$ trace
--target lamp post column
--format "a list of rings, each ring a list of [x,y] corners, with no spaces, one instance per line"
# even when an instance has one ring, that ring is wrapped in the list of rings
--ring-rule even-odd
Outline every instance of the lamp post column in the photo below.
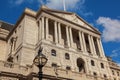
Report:
[[[42,80],[43,76],[42,68],[43,67],[39,66],[39,73],[38,71],[39,76],[39,80]]]

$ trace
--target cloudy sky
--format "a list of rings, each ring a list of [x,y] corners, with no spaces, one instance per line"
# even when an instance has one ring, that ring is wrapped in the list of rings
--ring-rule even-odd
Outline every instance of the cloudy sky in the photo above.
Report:
[[[67,11],[76,13],[77,14],[87,21],[89,23],[98,29],[102,34],[102,39],[104,50],[106,55],[112,57],[115,62],[120,63],[120,8],[120,0],[65,0],[66,8]],[[0,20],[2,20],[10,23],[15,24],[18,19],[26,7],[30,8],[36,11],[40,8],[41,5],[45,5],[53,9],[64,10],[63,7],[63,1],[61,0],[0,0]]]

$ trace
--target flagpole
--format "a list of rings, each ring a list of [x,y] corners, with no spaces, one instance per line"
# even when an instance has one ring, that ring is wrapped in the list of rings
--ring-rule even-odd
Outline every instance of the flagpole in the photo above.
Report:
[[[63,0],[63,3],[64,11],[66,11],[65,0]]]

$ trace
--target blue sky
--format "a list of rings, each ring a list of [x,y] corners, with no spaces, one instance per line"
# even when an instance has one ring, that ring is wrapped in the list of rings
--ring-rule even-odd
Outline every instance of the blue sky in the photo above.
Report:
[[[77,14],[87,21],[89,23],[98,29],[102,34],[102,41],[105,53],[107,56],[111,56],[113,59],[115,61],[120,64],[120,0],[65,0],[66,6],[66,10],[70,12],[73,12]],[[62,0],[0,0],[0,20],[2,20],[10,23],[15,24],[18,19],[26,7],[30,8],[36,11],[39,9],[42,4],[43,4],[49,7],[49,8],[63,10],[63,7]]]

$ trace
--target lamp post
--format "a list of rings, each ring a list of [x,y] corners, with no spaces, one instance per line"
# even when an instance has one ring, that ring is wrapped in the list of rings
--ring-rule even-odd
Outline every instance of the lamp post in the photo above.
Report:
[[[44,54],[42,54],[42,49],[39,49],[38,54],[34,59],[33,62],[39,69],[39,73],[38,71],[39,76],[39,80],[42,80],[43,74],[42,69],[47,62],[48,60]]]

